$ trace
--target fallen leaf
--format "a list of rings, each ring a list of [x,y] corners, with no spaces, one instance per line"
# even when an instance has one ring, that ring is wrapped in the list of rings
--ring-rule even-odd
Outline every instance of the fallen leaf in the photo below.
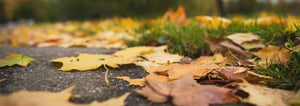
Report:
[[[80,54],[76,57],[66,57],[50,60],[50,62],[59,62],[63,63],[63,66],[58,70],[66,71],[75,70],[84,71],[93,69],[97,69],[99,67],[103,65],[107,65],[113,68],[117,68],[119,64],[128,64],[133,63],[138,60],[139,56],[143,54],[147,53],[152,50],[152,47],[134,47],[132,48],[128,48],[117,52],[112,55],[96,54],[86,54],[82,53]]]
[[[72,86],[62,91],[57,93],[53,92],[49,92],[41,91],[37,92],[25,91],[19,91],[9,95],[0,95],[0,105],[3,106],[104,106],[124,106],[125,104],[125,100],[129,95],[131,93],[126,93],[120,97],[118,98],[112,98],[106,101],[100,102],[95,101],[90,104],[77,104],[70,102],[69,101],[70,97],[74,96],[70,93],[75,87],[75,85]]]
[[[75,85],[72,86],[68,88],[63,91],[57,93],[51,92],[47,92],[43,91],[37,92],[24,91],[24,90],[13,93],[9,95],[0,95],[0,105],[3,106],[72,106],[76,104],[74,104],[69,102],[69,99],[71,95],[70,92],[74,89]]]
[[[171,9],[166,12],[163,17],[164,22],[165,21],[170,20],[172,24],[173,23],[181,23],[183,22],[185,24],[189,24],[189,22],[187,18],[186,20],[185,8],[181,6],[179,6],[176,12],[172,12],[174,11]]]
[[[249,83],[244,81],[244,83],[239,83],[239,89],[240,89],[248,93],[249,93],[249,97],[242,100],[243,102],[247,102],[253,104],[261,106],[273,106],[274,103],[278,101],[278,98],[276,98],[276,94],[277,92],[279,96],[282,101],[286,104],[287,104],[290,99],[295,95],[295,92],[289,91],[284,90],[276,89],[269,88],[264,86],[256,85],[249,84]]]
[[[152,66],[148,68],[145,68],[145,71],[149,73],[145,78],[136,79],[132,79],[128,77],[124,76],[116,77],[113,78],[121,79],[126,81],[129,82],[129,85],[132,85],[145,86],[146,80],[144,79],[150,79],[158,81],[167,82],[171,80],[167,77],[169,76],[164,75],[160,75],[157,73],[156,72],[159,67],[154,67]]]
[[[144,57],[147,59],[149,60],[147,61],[153,62],[157,64],[164,64],[162,65],[170,64],[176,62],[178,62],[184,57],[177,54],[173,54],[167,53],[163,50],[167,49],[167,46],[160,46],[162,47],[157,47],[153,49],[153,52],[142,55]]]
[[[123,95],[117,98],[112,98],[103,102],[99,102],[95,101],[88,105],[89,106],[125,106],[125,99],[131,94],[128,92]]]
[[[32,64],[30,63],[36,59],[25,56],[22,57],[20,54],[16,54],[8,53],[8,56],[3,59],[0,59],[0,67],[8,66],[12,66],[16,64],[24,67],[27,67],[28,64]]]
[[[8,79],[4,78],[4,79],[0,79],[0,82],[2,82]]]
[[[288,64],[287,64],[289,61],[289,55],[288,50],[284,49],[285,48],[280,49],[279,47],[271,45],[267,46],[269,47],[264,48],[257,52],[252,53],[252,54],[257,56],[257,57],[261,58],[260,62],[258,63],[264,67],[267,67],[269,65],[279,63],[285,65],[287,68],[288,66]]]
[[[130,83],[128,84],[130,85],[143,86],[145,85],[145,79],[144,78],[138,79],[131,79],[130,77],[124,76],[119,76],[117,77],[113,77],[115,78],[124,80]]]
[[[58,70],[67,71],[69,71],[74,69],[75,70],[84,71],[88,70],[95,69],[105,64],[106,65],[110,66],[114,68],[116,68],[119,66],[116,64],[122,64],[131,63],[124,60],[120,59],[116,57],[110,55],[94,54],[80,54],[76,57],[65,57],[51,60],[50,62],[59,62],[63,63],[62,67]]]
[[[183,75],[181,79],[169,82],[161,82],[150,79],[146,79],[147,81],[147,85],[143,88],[140,90],[136,90],[136,93],[137,92],[145,97],[150,101],[151,101],[155,103],[162,103],[167,101],[171,97],[172,101],[174,105],[194,105],[207,106],[210,104],[218,104],[225,103],[222,101],[226,98],[226,93],[229,92],[229,89],[225,88],[218,87],[213,85],[201,85],[196,82],[191,74]]]
[[[226,67],[222,67],[218,69],[217,68],[217,72],[218,72],[222,75],[227,79],[232,80],[242,80],[240,79],[244,78],[248,76],[248,70],[250,69],[243,67],[227,66]]]
[[[202,16],[196,16],[195,19],[196,19],[202,23],[203,25],[203,27],[214,28],[215,28],[215,29],[220,27],[221,26],[224,28],[231,23],[231,20],[227,19],[223,17],[218,17]]]
[[[236,55],[235,57],[240,60],[245,60],[243,61],[250,59],[251,57],[251,55],[246,53],[242,48],[237,45],[231,40],[227,38],[219,38],[215,37],[205,36],[205,39],[210,46],[210,50],[213,52],[219,52],[223,53],[229,50],[232,51],[233,54]]]
[[[300,105],[300,90],[298,90],[296,94],[290,101],[291,104],[296,105]]]
[[[207,56],[203,56],[194,61],[189,64],[170,64],[172,65],[158,67],[155,71],[161,73],[168,73],[168,76],[171,80],[180,78],[184,75],[190,73],[196,78],[198,79],[206,75],[210,72],[217,68],[219,68],[219,66],[215,64],[216,61],[211,57]]]
[[[259,41],[263,39],[259,37],[261,36],[256,35],[252,33],[234,33],[236,34],[232,34],[226,37],[228,38],[237,44],[241,46],[245,49],[248,50],[256,48],[263,48],[266,46],[261,42]]]

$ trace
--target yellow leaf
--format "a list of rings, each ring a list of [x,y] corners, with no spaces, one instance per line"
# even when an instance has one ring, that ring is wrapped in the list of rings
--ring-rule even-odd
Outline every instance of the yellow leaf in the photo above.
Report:
[[[278,102],[278,99],[282,101],[286,104],[287,104],[290,99],[295,95],[295,92],[283,90],[278,89],[274,89],[263,86],[258,85],[254,85],[250,84],[247,82],[243,83],[240,83],[238,84],[240,89],[248,93],[249,93],[249,97],[242,100],[243,102],[247,102],[253,104],[255,104],[259,106],[273,106],[275,102]],[[276,96],[277,95],[279,96]]]
[[[3,59],[0,59],[0,67],[8,66],[12,66],[16,64],[24,67],[27,67],[28,64],[31,64],[31,61],[33,61],[36,59],[25,56],[22,57],[20,54],[16,54],[8,53],[9,55]]]
[[[63,63],[63,66],[58,70],[66,71],[75,70],[84,71],[93,69],[97,69],[99,67],[103,65],[107,65],[113,68],[117,68],[119,64],[128,64],[133,63],[138,60],[138,56],[147,53],[152,50],[152,47],[145,47],[141,46],[143,47],[137,47],[129,48],[119,51],[112,55],[96,54],[84,54],[82,53],[77,56],[79,57],[66,57],[50,60],[50,62],[59,62]]]
[[[141,55],[149,60],[147,61],[153,62],[159,64],[168,64],[176,62],[178,62],[184,57],[177,54],[173,54],[167,53],[163,50],[167,49],[167,46],[162,46],[160,47],[154,48],[154,52],[145,54],[143,55]]]
[[[300,105],[300,90],[298,90],[295,96],[294,96],[290,102],[291,104],[296,105]]]
[[[234,33],[236,34],[232,34],[226,37],[232,40],[232,41],[241,46],[247,50],[257,48],[263,48],[266,46],[261,42],[259,41],[263,39],[259,38],[261,37],[252,33]]]
[[[68,102],[71,95],[70,92],[74,89],[75,85],[73,85],[65,90],[57,93],[53,92],[44,92],[46,91],[34,92],[24,91],[24,90],[13,93],[10,95],[0,95],[0,105],[3,106],[71,106],[75,105],[75,104]]]
[[[138,79],[132,79],[126,76],[122,76],[118,77],[113,77],[115,78],[124,80],[130,83],[128,84],[130,85],[143,86],[145,85],[145,79],[144,78]]]
[[[284,49],[285,48],[281,49],[279,47],[271,45],[267,46],[269,47],[264,48],[257,52],[254,52],[253,54],[260,58],[261,58],[260,63],[262,66],[266,67],[272,63],[273,64],[280,63],[288,67],[287,63],[289,62],[289,55],[288,50]]]

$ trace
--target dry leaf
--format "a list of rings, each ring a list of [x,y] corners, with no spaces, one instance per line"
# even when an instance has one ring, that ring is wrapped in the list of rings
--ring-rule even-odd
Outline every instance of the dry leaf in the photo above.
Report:
[[[31,64],[31,61],[33,61],[36,59],[25,56],[22,57],[20,54],[16,54],[8,53],[9,55],[3,59],[0,59],[0,67],[8,66],[12,66],[16,64],[24,67],[27,67],[28,64]]]
[[[157,64],[168,64],[176,62],[178,62],[184,57],[177,54],[173,54],[167,53],[163,50],[167,49],[167,46],[160,46],[162,47],[158,47],[153,49],[154,51],[152,53],[148,53],[144,55],[141,55],[149,60],[147,61],[153,62]]]
[[[195,76],[194,77],[198,79],[204,76],[208,73],[212,71],[214,71],[212,70],[220,67],[214,63],[217,62],[211,57],[205,56],[203,56],[201,57],[195,61],[194,61],[189,64],[173,64],[163,67],[159,67],[154,71],[161,73],[168,73],[168,76],[171,80],[180,78],[182,76],[188,73],[190,73]]]
[[[143,47],[138,47],[128,48],[117,52],[112,55],[96,54],[84,54],[82,53],[80,54],[76,57],[66,57],[50,60],[50,62],[59,62],[63,63],[63,65],[59,70],[65,71],[76,70],[84,71],[88,70],[95,69],[103,65],[107,65],[113,67],[113,68],[117,68],[119,64],[128,64],[133,63],[138,60],[139,56],[143,54],[147,53],[152,50],[152,47],[145,47],[141,46]]]
[[[113,77],[115,78],[124,80],[130,83],[128,84],[131,85],[145,86],[145,80],[146,82],[145,78],[148,79],[152,79],[153,80],[165,82],[169,81],[171,80],[167,77],[169,76],[163,75],[158,75],[160,74],[156,73],[156,70],[160,67],[152,67],[154,66],[147,68],[144,70],[149,73],[146,77],[144,78],[136,79],[131,79],[128,77],[125,76],[121,77],[123,76],[119,77]]]
[[[251,55],[246,53],[243,49],[234,43],[234,42],[227,38],[219,38],[215,37],[205,36],[205,39],[210,46],[210,50],[213,52],[219,52],[223,53],[229,50],[232,51],[235,56],[236,54],[237,59],[242,60],[247,60],[251,58]]]
[[[189,24],[189,22],[187,18],[186,20],[185,8],[181,6],[179,6],[176,12],[172,12],[174,11],[172,10],[171,9],[166,12],[163,17],[163,21],[167,21],[168,19],[172,22],[170,23],[180,23],[184,22],[184,24]]]
[[[37,92],[21,91],[16,92],[10,95],[0,95],[0,105],[3,106],[71,106],[75,105],[75,104],[68,102],[71,95],[70,93],[75,86],[74,84],[73,86],[66,89],[65,90],[58,93],[50,92],[43,92],[45,91]]]
[[[112,98],[108,100],[101,102],[99,102],[95,101],[88,105],[89,106],[125,106],[125,102],[126,98],[131,94],[128,92],[123,95],[117,98]]]
[[[161,82],[150,79],[148,80],[147,78],[147,83],[146,87],[145,87],[140,90],[135,91],[144,96],[150,101],[157,103],[162,103],[168,101],[169,97],[171,97],[174,105],[192,105],[207,106],[210,104],[218,104],[222,103],[226,96],[225,96],[229,89],[225,88],[218,87],[213,85],[201,85],[196,82],[191,74],[183,75],[181,79],[169,82]]]
[[[118,64],[127,64],[131,62],[124,59],[109,55],[95,54],[80,54],[76,57],[65,57],[51,60],[50,62],[59,62],[63,63],[62,67],[58,70],[67,71],[69,71],[74,69],[75,70],[84,71],[88,70],[95,69],[103,65],[107,65],[113,67],[113,68],[117,68],[118,66]]]
[[[249,97],[242,100],[244,102],[246,102],[254,104],[261,106],[273,106],[274,103],[278,101],[278,98],[276,98],[276,93],[278,93],[281,100],[285,103],[287,104],[290,99],[296,94],[295,93],[291,91],[288,91],[277,89],[268,88],[264,86],[257,85],[253,85],[246,82],[244,83],[239,83],[239,89],[240,89],[248,93],[249,93]]]
[[[289,61],[289,55],[288,50],[284,49],[285,48],[281,49],[279,47],[271,45],[267,46],[269,47],[264,48],[257,52],[251,53],[262,59],[260,60],[259,64],[265,67],[266,67],[272,63],[273,64],[280,63],[288,67],[288,64],[287,64]]]
[[[5,77],[4,79],[0,79],[0,82],[6,81],[7,79]]]
[[[128,84],[130,85],[143,86],[145,85],[145,79],[144,78],[138,79],[131,79],[130,77],[124,76],[120,76],[118,77],[113,77],[115,78],[124,80],[130,83]]]
[[[300,105],[300,90],[298,90],[296,94],[290,101],[291,104],[296,105]]]
[[[263,48],[266,46],[261,42],[259,41],[263,39],[259,38],[261,37],[252,33],[236,33],[228,36],[226,37],[228,38],[237,44],[241,46],[245,49],[248,50],[256,48]]]
[[[200,21],[203,25],[202,27],[215,28],[219,28],[221,26],[224,28],[231,23],[231,20],[221,17],[217,17],[203,16],[196,16],[195,18]]]
[[[222,67],[218,69],[217,68],[217,73],[218,71],[221,75],[225,76],[226,79],[233,80],[242,80],[240,79],[244,78],[248,76],[248,70],[250,69],[243,67],[227,66],[226,67]]]

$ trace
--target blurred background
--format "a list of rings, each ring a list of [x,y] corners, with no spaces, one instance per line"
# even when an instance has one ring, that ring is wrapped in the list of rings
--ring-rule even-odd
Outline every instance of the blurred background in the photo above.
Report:
[[[164,12],[171,8],[175,9],[179,6],[185,7],[187,16],[206,15],[230,16],[238,14],[245,15],[252,15],[263,12],[279,13],[285,13],[298,15],[300,12],[300,0],[0,0],[0,19],[1,23],[5,23],[9,21],[26,20],[31,20],[39,22],[51,22],[55,21],[78,20],[89,20],[106,18],[117,17],[131,17],[140,19],[141,18],[149,18],[153,17],[162,16]]]

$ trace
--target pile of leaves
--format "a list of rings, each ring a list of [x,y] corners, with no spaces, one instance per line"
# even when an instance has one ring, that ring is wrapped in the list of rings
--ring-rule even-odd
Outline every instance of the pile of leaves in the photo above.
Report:
[[[175,105],[199,105],[207,106],[211,104],[228,104],[242,103],[265,106],[276,105],[300,105],[300,91],[296,92],[299,88],[300,78],[300,58],[299,32],[297,24],[300,22],[294,16],[290,16],[283,18],[273,15],[256,19],[243,19],[239,17],[228,19],[221,17],[197,16],[192,19],[186,18],[185,9],[179,6],[178,11],[168,10],[163,17],[155,19],[150,19],[143,21],[137,21],[130,18],[115,18],[97,22],[74,22],[58,23],[39,26],[17,26],[5,29],[1,31],[1,40],[9,42],[11,46],[33,46],[42,47],[55,46],[66,47],[77,46],[109,48],[123,48],[123,50],[118,51],[111,55],[103,54],[89,54],[81,53],[76,57],[65,57],[49,60],[49,62],[59,62],[63,64],[58,70],[65,71],[70,71],[74,70],[81,71],[96,69],[102,66],[106,69],[105,79],[107,84],[109,84],[107,73],[109,73],[109,68],[119,68],[120,65],[133,64],[144,68],[148,75],[140,79],[131,79],[130,76],[114,76],[114,78],[128,81],[130,86],[139,86],[144,87],[135,91],[153,103],[163,103],[171,101]],[[78,105],[67,101],[73,95],[69,93],[75,86],[73,86],[59,93],[21,91],[5,96],[0,96],[0,105],[30,105],[34,104],[43,105],[55,104],[66,105]],[[254,33],[240,31],[232,32],[226,36],[219,31],[220,36],[213,36],[215,30],[232,30],[234,24],[238,26],[242,23],[247,28],[253,29],[274,27],[281,28],[280,36],[275,34],[268,38],[268,37]],[[35,59],[17,54],[9,54],[9,56],[0,60],[0,67],[17,64],[25,67]],[[124,101],[129,94],[127,93],[116,101],[113,101],[108,103],[122,103],[114,105],[124,105]],[[127,48],[125,42],[140,45],[152,45],[150,46],[139,46]],[[201,54],[201,56],[191,58],[187,54],[191,53],[189,49],[194,53]],[[87,105],[105,105],[94,101],[93,103]],[[35,101],[35,98],[42,98],[43,101]],[[177,54],[169,53],[175,50]],[[34,97],[32,98],[23,99],[28,96]],[[192,27],[197,31],[187,28]],[[276,38],[283,38],[277,41]],[[205,52],[208,56],[204,56]],[[284,88],[285,90],[277,88]]]

